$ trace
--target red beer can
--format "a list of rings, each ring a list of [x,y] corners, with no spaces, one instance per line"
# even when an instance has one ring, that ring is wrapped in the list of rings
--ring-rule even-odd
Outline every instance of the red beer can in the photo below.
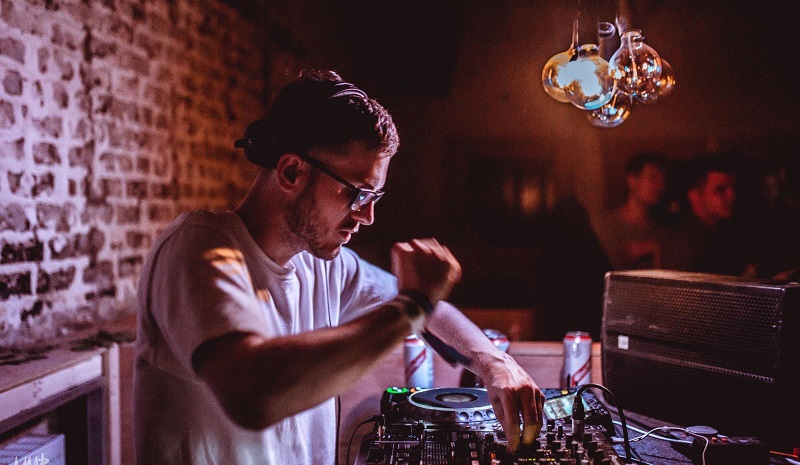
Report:
[[[425,344],[423,340],[412,334],[405,339],[404,348],[404,358],[406,386],[410,388],[418,387],[421,388],[434,388],[433,350]]]
[[[566,332],[566,334],[562,341],[564,350],[561,383],[561,388],[565,388],[576,387],[590,382],[591,378],[591,354],[592,340],[589,332],[576,331]]]

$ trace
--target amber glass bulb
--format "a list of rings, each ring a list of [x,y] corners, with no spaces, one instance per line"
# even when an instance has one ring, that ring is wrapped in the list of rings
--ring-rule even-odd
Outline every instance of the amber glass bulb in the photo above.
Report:
[[[565,93],[563,86],[559,81],[559,77],[564,68],[570,61],[575,54],[575,50],[571,49],[557,54],[550,58],[543,68],[542,75],[542,84],[547,94],[552,98],[563,103],[570,102]]]
[[[620,47],[614,52],[609,61],[620,89],[626,93],[635,97],[641,92],[645,91],[652,83],[660,78],[662,65],[658,53],[651,47],[644,43],[644,38],[639,30],[630,30],[622,33]]]
[[[584,44],[577,49],[577,58],[566,65],[560,74],[559,81],[565,83],[564,87],[565,93],[570,102],[577,107],[586,110],[592,110],[602,107],[612,98],[614,91],[614,82],[608,62],[601,57],[598,45],[594,44]]]
[[[558,53],[549,59],[543,68],[542,73],[542,82],[545,92],[552,98],[560,102],[565,103],[569,102],[564,90],[564,82],[560,80],[560,74],[564,68],[576,55],[577,29],[578,25],[577,20],[573,22],[572,41],[571,45],[566,51]]]
[[[644,89],[639,92],[635,97],[636,103],[650,104],[654,103],[670,94],[674,88],[676,82],[673,69],[669,63],[664,59],[660,57],[661,65],[661,74],[659,78],[653,81]]]
[[[630,116],[633,100],[631,96],[617,89],[609,102],[597,109],[587,112],[586,116],[590,123],[596,127],[611,128],[619,126]]]

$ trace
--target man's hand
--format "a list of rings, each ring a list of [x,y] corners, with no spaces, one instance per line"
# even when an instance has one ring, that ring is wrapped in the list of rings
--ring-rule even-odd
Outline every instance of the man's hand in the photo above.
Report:
[[[490,359],[479,360],[478,364],[497,418],[501,424],[508,440],[508,450],[512,453],[518,449],[521,439],[523,444],[529,445],[537,438],[542,427],[544,395],[533,380],[510,356],[501,352],[501,358],[495,358],[493,353]],[[520,431],[520,414],[522,419],[522,431]]]
[[[392,272],[397,277],[399,290],[416,290],[427,296],[433,305],[447,297],[456,283],[461,280],[461,266],[446,246],[442,246],[436,239],[415,239],[409,242],[396,243],[391,250]]]

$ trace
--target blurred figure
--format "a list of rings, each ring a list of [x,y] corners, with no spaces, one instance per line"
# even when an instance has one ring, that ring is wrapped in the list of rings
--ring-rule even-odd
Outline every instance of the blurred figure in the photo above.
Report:
[[[667,268],[722,274],[754,276],[752,249],[744,226],[735,216],[738,153],[703,153],[690,162],[686,200],[688,204],[688,212],[677,227],[669,253],[664,255],[663,265]]]
[[[609,270],[610,265],[592,228],[589,213],[583,204],[573,196],[565,196],[556,201],[549,213],[547,233],[542,251],[542,261],[544,269],[542,276],[542,304],[545,309],[543,326],[545,330],[544,340],[561,340],[567,331],[588,331],[594,340],[599,340],[600,336],[605,272]]]
[[[762,161],[759,166],[747,171],[754,173],[739,191],[742,202],[739,209],[746,217],[748,240],[752,242],[756,261],[751,266],[752,273],[759,278],[770,278],[784,280],[800,280],[800,248],[795,245],[800,233],[800,224],[797,220],[800,216],[800,196],[797,187],[799,183],[797,177],[799,171],[797,161],[777,158]]]
[[[663,239],[667,237],[668,230],[653,217],[653,210],[663,199],[666,186],[667,164],[665,155],[657,152],[642,152],[635,154],[625,165],[626,200],[622,205],[594,217],[592,224],[612,269],[616,270],[654,268],[660,268],[662,264]]]

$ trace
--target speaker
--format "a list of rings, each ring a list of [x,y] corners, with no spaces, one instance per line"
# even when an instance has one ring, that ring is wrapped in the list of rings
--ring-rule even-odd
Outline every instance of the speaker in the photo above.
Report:
[[[729,436],[753,436],[765,441],[774,449],[791,449],[800,444],[800,429],[797,425],[800,408],[800,282],[747,279],[730,276],[662,270],[636,270],[606,272],[601,336],[603,384],[615,394],[619,407],[682,426],[708,425]]]

